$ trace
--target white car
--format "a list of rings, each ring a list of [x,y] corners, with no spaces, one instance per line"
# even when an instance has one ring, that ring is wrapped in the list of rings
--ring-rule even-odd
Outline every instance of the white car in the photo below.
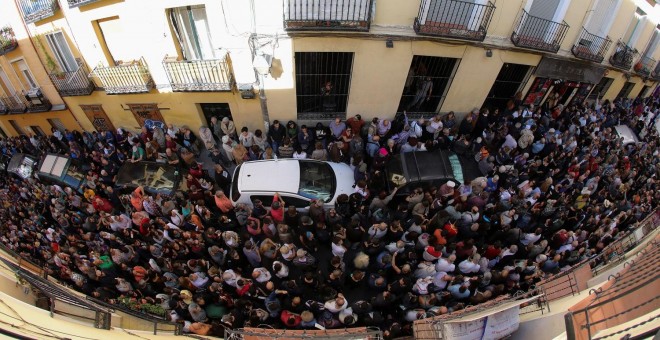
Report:
[[[354,191],[354,176],[353,171],[347,164],[301,159],[280,159],[243,162],[234,170],[230,196],[233,204],[245,203],[251,207],[256,199],[261,200],[264,206],[270,207],[275,193],[279,193],[287,206],[294,206],[299,210],[303,210],[309,207],[312,200],[323,200],[325,208],[333,207],[338,196],[342,194],[351,195]]]

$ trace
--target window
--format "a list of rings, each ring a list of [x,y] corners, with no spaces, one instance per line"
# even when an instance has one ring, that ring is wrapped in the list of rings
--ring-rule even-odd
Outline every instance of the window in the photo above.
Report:
[[[27,63],[22,58],[12,63],[13,66],[25,90],[35,89],[39,87],[36,81],[28,67]]]
[[[441,107],[459,64],[458,59],[452,58],[425,56],[416,55],[413,58],[404,87],[397,112],[409,111],[410,117],[428,115],[434,115]]]
[[[198,5],[194,6],[189,6],[170,9],[168,11],[170,23],[172,26],[180,46],[185,60],[196,60],[211,59],[215,58],[215,51],[213,46],[204,5]]]
[[[618,0],[596,0],[585,27],[588,32],[599,37],[606,37],[613,23],[615,16],[611,13],[617,13],[619,7],[622,1]],[[598,39],[595,43],[601,43]],[[598,50],[595,48],[591,50]]]
[[[40,136],[44,136],[46,135],[44,131],[42,130],[40,126],[36,126],[30,126],[30,128],[32,131],[34,135]]]
[[[626,45],[633,48],[642,31],[646,20],[646,13],[638,7],[632,17],[623,39],[623,41]]]
[[[603,77],[600,81],[592,90],[588,97],[588,99],[594,100],[598,98],[602,98],[607,92],[612,84],[614,80],[613,78]]]
[[[647,94],[647,93],[650,88],[650,86],[646,85],[645,84],[639,93],[637,97],[640,98],[644,98]]]
[[[628,98],[629,95],[635,85],[635,83],[630,82],[626,82],[616,97],[617,98]]]
[[[257,200],[260,200],[265,207],[269,207],[271,206],[273,201],[274,195],[252,195],[251,194],[250,199],[253,203]]]
[[[284,200],[286,206],[293,206],[297,208],[306,208],[310,206],[310,201],[308,200],[303,199],[295,197],[288,196],[286,195],[282,195],[282,199]]]
[[[53,119],[47,119],[47,120],[51,126],[52,127],[60,131],[60,132],[64,132],[66,129],[66,128],[60,119],[56,118],[51,118]]]
[[[311,119],[330,118],[338,116],[345,118],[350,88],[353,57],[353,52],[295,52],[296,84],[296,94],[298,119]]]
[[[511,100],[520,89],[525,80],[529,77],[531,67],[527,65],[505,63],[502,67],[496,79],[491,88],[487,97],[482,106],[490,110],[497,108],[501,110],[504,109],[508,101]]]
[[[300,161],[300,176],[299,195],[311,199],[319,199],[328,202],[334,195],[336,188],[336,184],[337,180],[334,172],[328,164],[320,162],[306,161]]]
[[[61,31],[50,33],[45,35],[47,41],[57,60],[60,67],[63,72],[72,72],[77,70],[78,66],[74,57],[69,47],[64,35]]]
[[[19,126],[15,120],[9,120],[10,125],[12,126],[17,133],[17,134],[21,135],[25,135],[25,131]]]

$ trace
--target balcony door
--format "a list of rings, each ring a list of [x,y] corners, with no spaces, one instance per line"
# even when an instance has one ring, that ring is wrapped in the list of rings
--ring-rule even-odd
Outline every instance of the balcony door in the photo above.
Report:
[[[584,39],[578,43],[582,46],[584,46],[594,53],[599,54],[602,48],[606,48],[605,40],[612,25],[615,17],[613,14],[617,12],[621,3],[621,0],[596,0],[585,25],[585,28],[589,33],[604,39],[593,38],[588,41],[584,41]]]
[[[216,56],[212,41],[205,9],[204,5],[197,5],[195,6],[190,6],[175,8],[169,10],[169,19],[175,33],[183,54],[185,60],[195,60],[214,59]]]
[[[531,5],[528,3],[527,11],[530,15],[522,24],[520,35],[530,39],[542,40],[547,43],[554,43],[557,35],[559,31],[553,22],[561,22],[568,7],[570,1],[566,0],[531,0]]]
[[[637,8],[630,21],[628,27],[624,36],[623,41],[629,47],[634,48],[635,45],[639,37],[643,30],[647,17],[645,12],[639,8]]]
[[[64,35],[61,31],[56,31],[58,32],[49,33],[45,35],[47,41],[50,48],[53,52],[62,72],[73,72],[78,69],[78,65],[71,51]]]
[[[11,63],[14,68],[22,85],[25,90],[33,90],[39,88],[38,84],[35,79],[36,79],[31,72],[27,64],[24,59],[20,59]]]

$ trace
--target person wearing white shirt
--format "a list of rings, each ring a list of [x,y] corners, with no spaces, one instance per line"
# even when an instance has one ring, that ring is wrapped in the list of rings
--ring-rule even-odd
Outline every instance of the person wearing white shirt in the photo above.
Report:
[[[295,159],[306,159],[307,157],[307,153],[299,147],[298,146],[292,155],[292,157]]]
[[[455,254],[451,254],[448,258],[440,258],[437,263],[436,262],[435,268],[437,272],[454,272],[454,271],[456,267],[454,263],[456,258]]]
[[[459,270],[464,274],[468,274],[477,273],[481,268],[479,264],[478,263],[480,259],[480,254],[476,254],[472,256],[472,257],[465,260],[460,263],[459,264]]]
[[[289,269],[287,265],[280,261],[274,261],[273,264],[273,270],[278,278],[284,278],[288,277],[289,273]]]
[[[260,268],[255,268],[252,273],[252,278],[256,281],[260,283],[262,283],[266,282],[270,280],[272,276],[270,272],[264,267],[258,267]]]
[[[452,281],[453,277],[449,275],[445,272],[438,272],[434,275],[433,279],[433,283],[438,290],[443,290],[447,287],[448,283]]]
[[[120,214],[122,215],[112,216],[111,220],[110,227],[114,232],[119,231],[130,228],[131,226],[131,222],[132,222],[130,218],[124,214]]]
[[[324,305],[325,309],[330,312],[334,314],[338,313],[343,310],[347,308],[348,304],[347,300],[344,298],[343,294],[339,293],[337,297],[335,299],[327,301]]]
[[[522,240],[519,241],[524,245],[527,246],[527,245],[536,243],[541,237],[541,229],[539,228],[538,227],[534,233],[525,233]]]

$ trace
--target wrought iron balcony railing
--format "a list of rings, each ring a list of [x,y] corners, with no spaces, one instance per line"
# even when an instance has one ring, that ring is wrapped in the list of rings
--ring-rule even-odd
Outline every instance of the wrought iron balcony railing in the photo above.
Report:
[[[574,56],[578,58],[595,62],[600,63],[603,61],[605,53],[609,48],[612,42],[609,37],[601,37],[590,33],[583,27],[581,32],[575,44],[571,49]]]
[[[90,74],[98,78],[107,94],[120,94],[143,93],[147,93],[155,86],[151,75],[145,61],[142,57],[140,60],[119,63],[117,66],[108,66],[110,67],[98,66]]]
[[[29,24],[29,23],[33,23],[44,19],[53,16],[58,9],[59,8],[58,1],[54,0],[19,0],[18,2],[25,22]]]
[[[174,92],[218,91],[231,91],[234,84],[234,79],[230,60],[227,54],[223,59],[203,60],[178,61],[174,58],[165,56],[163,63],[167,76]]]
[[[81,60],[77,58],[78,69],[76,71],[52,73],[48,75],[61,96],[81,96],[90,94],[94,91],[95,85],[88,76],[89,72],[87,68]]]
[[[533,16],[528,13],[523,9],[515,29],[512,33],[511,40],[515,46],[549,52],[556,53],[559,49],[564,38],[570,26],[565,22],[556,22]]]
[[[495,6],[490,2],[486,4],[477,4],[470,2],[455,0],[438,1],[430,0],[423,0],[420,5],[419,13],[414,22],[414,28],[417,34],[436,36],[466,40],[481,41],[485,39],[490,21],[495,10]]]
[[[654,66],[656,62],[657,61],[647,56],[642,56],[639,60],[634,66],[634,71],[639,74],[646,77],[650,76]]]
[[[284,0],[284,28],[289,31],[304,30],[338,30],[361,31],[368,31],[370,26],[372,10],[373,0]]]
[[[100,1],[101,0],[67,0],[69,8],[73,8],[88,4]]]
[[[13,114],[18,114],[28,112],[35,113],[49,111],[52,106],[50,102],[43,95],[40,89],[36,88],[26,92],[25,91],[11,95],[0,97],[0,100],[5,108],[6,113]]]
[[[0,56],[6,54],[11,51],[17,48],[18,44],[14,34],[13,29],[9,26],[5,26],[0,28]]]
[[[612,66],[626,70],[630,69],[632,65],[634,57],[638,53],[636,49],[634,49],[623,42],[619,40],[616,45],[616,49],[614,53],[610,57],[610,63]]]
[[[657,63],[654,69],[651,73],[651,77],[655,80],[660,80],[660,63]]]

